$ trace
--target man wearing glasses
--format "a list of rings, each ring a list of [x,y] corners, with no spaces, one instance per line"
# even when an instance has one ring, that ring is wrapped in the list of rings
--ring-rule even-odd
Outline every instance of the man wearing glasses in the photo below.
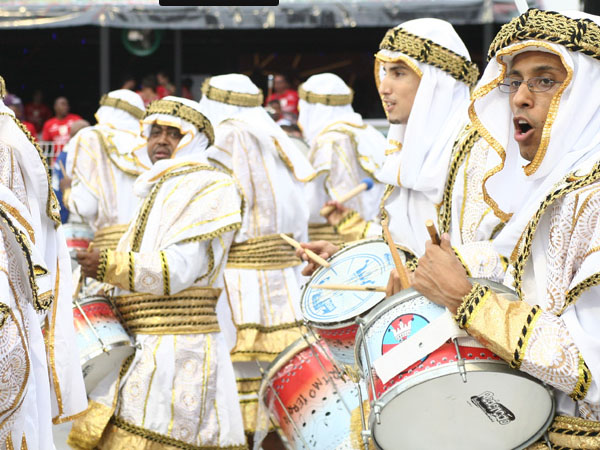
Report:
[[[503,283],[514,288],[520,301],[512,302],[495,294],[487,287],[468,281],[467,272],[453,251],[447,233],[439,246],[429,243],[414,275],[414,287],[433,301],[447,307],[453,313],[459,326],[515,368],[523,371],[554,388],[557,416],[549,429],[548,438],[553,448],[600,448],[600,333],[599,329],[600,265],[600,98],[590,94],[600,89],[599,17],[577,12],[562,14],[532,9],[503,27],[490,47],[490,62],[472,98],[469,113],[473,126],[493,149],[488,156],[487,171],[482,184],[483,197],[495,215],[506,219],[506,225],[492,242],[500,261],[509,262]],[[549,448],[547,442],[536,444],[533,448]]]

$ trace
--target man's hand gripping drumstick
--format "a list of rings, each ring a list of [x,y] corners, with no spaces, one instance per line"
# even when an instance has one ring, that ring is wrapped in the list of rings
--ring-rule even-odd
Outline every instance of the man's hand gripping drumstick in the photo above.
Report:
[[[385,239],[389,247],[396,268],[391,271],[387,287],[386,288],[386,296],[388,297],[402,290],[409,288],[411,285],[408,274],[401,259],[399,252],[395,245],[390,232],[389,229],[387,220],[383,220],[381,223]]]
[[[426,225],[432,239],[427,241],[425,254],[419,259],[418,266],[413,275],[413,287],[430,300],[440,305],[448,308],[451,313],[455,314],[463,299],[472,288],[465,269],[455,253],[450,242],[450,237],[448,233],[444,233],[440,241],[432,221],[427,221]],[[434,243],[437,239],[439,244]]]
[[[330,267],[330,264],[324,258],[332,255],[323,254],[322,256],[317,254],[308,248],[307,248],[306,244],[301,244],[292,238],[282,233],[279,236],[283,239],[289,244],[296,249],[296,256],[297,256],[306,261],[309,258],[312,262],[325,267]],[[313,270],[313,272],[316,268],[316,265]],[[302,273],[304,274],[304,269]]]

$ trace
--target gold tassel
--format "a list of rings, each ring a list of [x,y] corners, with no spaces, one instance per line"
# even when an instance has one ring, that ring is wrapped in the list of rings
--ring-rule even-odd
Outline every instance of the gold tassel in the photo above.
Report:
[[[353,448],[360,449],[364,448],[361,431],[362,433],[361,407],[359,406],[352,411],[350,421],[350,435],[352,446]],[[370,405],[368,400],[363,400],[363,406],[365,417],[365,421],[368,421],[368,418],[370,410]],[[369,439],[369,450],[375,450],[374,444],[372,439]]]

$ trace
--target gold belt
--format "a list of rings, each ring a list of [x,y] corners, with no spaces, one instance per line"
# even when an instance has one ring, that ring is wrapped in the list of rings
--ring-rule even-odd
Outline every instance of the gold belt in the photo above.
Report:
[[[104,249],[108,249],[115,250],[119,241],[121,237],[127,230],[129,225],[127,224],[118,224],[116,225],[109,226],[101,229],[96,232],[93,240],[94,248],[101,250]]]
[[[150,294],[136,293],[115,297],[115,303],[127,326],[133,334],[150,334],[154,335],[175,334],[197,334],[219,332],[219,327],[216,314],[216,305],[221,289],[202,287],[192,287],[175,294],[164,296]]]
[[[301,264],[301,260],[295,256],[295,249],[288,244],[277,234],[256,237],[240,243],[233,243],[230,250],[227,262],[227,268],[233,268],[267,270],[288,268]]]
[[[334,227],[328,224],[324,223],[309,223],[308,229],[309,237],[310,241],[314,241],[323,240],[328,241],[340,247],[344,242],[343,238],[335,231]]]

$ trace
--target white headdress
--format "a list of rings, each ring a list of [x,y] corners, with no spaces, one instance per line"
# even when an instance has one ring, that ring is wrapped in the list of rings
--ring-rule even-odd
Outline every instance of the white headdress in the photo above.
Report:
[[[560,13],[532,9],[505,25],[496,37],[490,48],[490,61],[476,90],[468,113],[475,127],[495,151],[488,156],[488,170],[484,178],[484,198],[499,218],[510,221],[494,241],[495,248],[506,257],[511,255],[525,227],[553,185],[591,160],[592,164],[597,160],[600,147],[600,98],[590,93],[600,92],[600,48],[598,44],[600,18],[577,11]],[[544,127],[541,142],[534,159],[529,163],[520,156],[518,145],[514,138],[514,125],[508,95],[496,89],[516,55],[528,51],[545,51],[559,56],[568,76],[559,86],[554,95]]]

